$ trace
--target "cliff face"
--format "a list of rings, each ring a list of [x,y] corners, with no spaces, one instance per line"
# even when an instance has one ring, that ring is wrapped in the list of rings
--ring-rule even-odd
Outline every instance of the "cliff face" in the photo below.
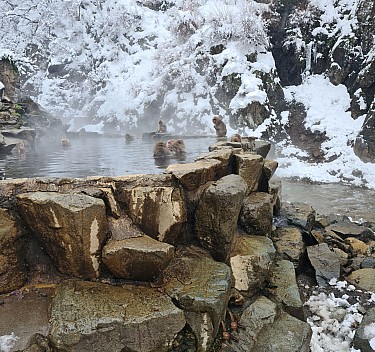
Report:
[[[362,0],[356,1],[340,1],[332,4],[315,1],[299,1],[281,0],[275,8],[279,16],[270,26],[270,40],[273,46],[272,50],[281,84],[284,86],[301,84],[305,77],[312,74],[323,74],[328,76],[333,85],[345,84],[350,95],[350,111],[353,119],[366,115],[365,121],[356,142],[352,141],[356,153],[363,161],[375,161],[374,126],[375,60],[375,48],[373,36],[375,29],[375,2]]]

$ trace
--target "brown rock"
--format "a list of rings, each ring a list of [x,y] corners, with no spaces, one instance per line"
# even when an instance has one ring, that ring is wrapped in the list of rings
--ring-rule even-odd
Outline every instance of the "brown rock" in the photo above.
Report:
[[[25,269],[23,263],[23,259],[21,256],[21,248],[22,244],[20,237],[22,234],[21,229],[19,228],[15,219],[7,210],[0,208],[0,293],[6,293],[19,288],[25,283],[26,279]]]
[[[104,263],[113,274],[118,278],[141,281],[150,281],[156,279],[167,266],[173,257],[174,251],[174,247],[165,243],[160,242],[144,235],[144,236],[126,239],[118,241],[110,240],[104,247],[102,257]]]
[[[236,155],[236,165],[237,163],[236,173],[244,179],[248,186],[248,192],[258,191],[259,180],[261,176],[263,168],[264,162],[263,158],[259,155],[248,153],[244,154]]]
[[[107,236],[107,230],[105,206],[102,200],[82,194],[63,194],[52,192],[35,192],[23,194],[17,196],[20,213],[36,238],[42,243],[45,250],[52,259],[56,267],[61,273],[84,278],[93,278],[99,276],[100,254],[101,249]]]

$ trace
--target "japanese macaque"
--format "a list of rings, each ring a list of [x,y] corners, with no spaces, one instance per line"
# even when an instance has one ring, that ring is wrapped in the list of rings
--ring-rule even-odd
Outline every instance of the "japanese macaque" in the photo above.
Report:
[[[15,153],[20,155],[24,155],[25,153],[26,148],[25,143],[22,139],[21,142],[20,140],[12,150],[12,153]]]
[[[67,147],[71,146],[71,143],[69,139],[67,138],[62,138],[61,140],[61,144],[63,147]]]
[[[131,135],[127,133],[125,135],[125,140],[128,144],[129,143],[134,140],[134,136]]]
[[[154,158],[168,158],[171,156],[171,152],[168,148],[165,142],[161,141],[157,141],[154,147],[154,152],[153,154]]]
[[[172,155],[173,156],[180,157],[185,155],[186,154],[185,149],[185,145],[182,139],[173,139],[167,141],[167,147],[170,151]]]
[[[231,137],[231,142],[237,142],[241,143],[242,141],[241,135],[237,133],[235,134]]]
[[[216,115],[215,115],[212,120],[214,124],[214,129],[215,127],[217,137],[225,137],[227,133],[227,129],[225,123]]]
[[[155,132],[160,133],[165,133],[167,132],[167,128],[163,121],[161,120],[159,120],[158,127],[157,131]]]

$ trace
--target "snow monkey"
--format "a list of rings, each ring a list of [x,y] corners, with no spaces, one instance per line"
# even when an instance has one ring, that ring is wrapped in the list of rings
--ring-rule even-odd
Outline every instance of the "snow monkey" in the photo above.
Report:
[[[134,136],[133,136],[128,133],[126,133],[125,136],[125,140],[128,144],[129,143],[134,140]]]
[[[167,141],[167,146],[168,148],[171,152],[173,156],[181,156],[185,155],[185,145],[182,139],[173,139]]]
[[[241,143],[242,139],[240,135],[240,134],[237,133],[235,134],[231,137],[231,142],[237,142]]]
[[[212,120],[214,124],[214,129],[215,127],[217,137],[225,137],[227,133],[227,129],[225,123],[218,117],[220,116],[215,115]]]
[[[67,138],[62,138],[61,141],[61,145],[64,147],[69,147],[71,144],[70,140]]]
[[[158,126],[157,133],[165,133],[167,132],[167,128],[165,124],[162,120],[159,120]]]
[[[169,158],[171,155],[171,153],[167,146],[165,142],[161,141],[157,141],[154,147],[154,152],[153,154],[154,158]]]

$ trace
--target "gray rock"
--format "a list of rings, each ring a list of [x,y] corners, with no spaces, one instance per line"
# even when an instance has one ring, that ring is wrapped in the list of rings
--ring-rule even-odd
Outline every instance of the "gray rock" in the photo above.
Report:
[[[276,262],[271,271],[270,278],[271,285],[267,289],[274,299],[282,304],[284,310],[293,316],[301,320],[305,320],[305,315],[301,298],[297,283],[294,265],[292,262],[285,260],[281,260]]]
[[[301,231],[295,227],[281,227],[276,230],[276,233],[273,238],[274,244],[276,251],[280,254],[282,258],[289,260],[293,263],[296,269],[299,268],[302,257],[306,248]]]
[[[310,351],[310,342],[312,334],[310,326],[305,322],[295,318],[285,313],[281,313],[274,323],[268,325],[257,335],[253,350],[255,352],[268,352],[272,351],[285,352],[306,352]]]
[[[280,214],[282,199],[281,192],[282,194],[282,183],[280,178],[276,176],[273,176],[269,182],[268,187],[268,192],[273,198],[272,204],[273,202],[273,208],[274,216],[278,216]]]
[[[17,195],[18,204],[22,217],[32,231],[35,237],[42,243],[45,250],[52,259],[56,267],[61,273],[83,278],[94,278],[99,276],[100,253],[107,235],[107,228],[105,206],[102,200],[82,194],[62,194],[54,192],[36,192]]]
[[[316,245],[307,247],[308,257],[311,263],[315,270],[316,281],[319,286],[327,286],[329,282],[332,278],[340,278],[340,260],[338,256],[335,252],[331,251],[326,243]]]
[[[273,213],[273,197],[267,193],[261,192],[253,192],[245,198],[241,210],[239,218],[239,224],[243,229],[243,230],[249,234],[266,236],[271,234],[272,229]]]
[[[246,183],[241,176],[232,174],[224,177],[209,186],[202,195],[195,212],[195,234],[202,247],[208,249],[214,258],[214,259],[225,262],[229,259],[230,251],[235,233],[237,232],[237,223],[239,215],[247,189]]]
[[[107,216],[108,225],[111,236],[111,239],[118,241],[120,240],[138,237],[143,236],[144,232],[140,230],[138,226],[133,223],[129,216],[123,213],[120,218],[115,218],[111,216]]]
[[[224,318],[231,292],[232,283],[232,272],[228,265],[213,260],[206,251],[198,247],[190,247],[188,248],[179,250],[174,258],[163,274],[163,289],[172,299],[176,300],[178,306],[184,310],[186,319],[192,330],[197,340],[197,352],[202,352],[207,351],[208,347],[212,344],[220,326],[220,321]]]
[[[266,158],[271,148],[271,144],[269,141],[261,140],[255,140],[254,143],[253,152],[263,157],[264,158]]]
[[[360,265],[360,266],[362,269],[365,268],[375,268],[375,257],[371,256],[372,257],[367,257],[363,259]]]
[[[365,314],[360,324],[356,330],[353,340],[353,347],[360,350],[362,352],[373,352],[374,350],[370,344],[370,340],[374,337],[373,333],[375,326],[375,308],[370,308]]]
[[[343,238],[352,237],[358,237],[365,232],[366,232],[367,228],[360,225],[358,225],[349,221],[341,221],[336,223],[329,225],[326,229],[334,232]]]
[[[270,181],[274,174],[278,166],[278,162],[274,160],[266,159],[265,158],[262,173],[260,177],[258,188],[258,191],[263,192],[267,192],[267,194],[270,190]]]
[[[307,231],[311,231],[314,226],[315,222],[315,210],[309,205],[304,203],[298,202],[293,203],[283,203],[281,211],[282,216],[286,217],[290,225],[293,225]]]
[[[73,352],[100,351],[104,352],[123,351],[146,352],[167,352],[170,348],[175,335],[183,328],[186,322],[183,311],[176,307],[168,296],[155,289],[144,286],[125,285],[124,287],[118,287],[105,284],[72,280],[60,284],[56,291],[51,306],[51,326],[49,337],[54,346],[59,350],[67,350]]]

